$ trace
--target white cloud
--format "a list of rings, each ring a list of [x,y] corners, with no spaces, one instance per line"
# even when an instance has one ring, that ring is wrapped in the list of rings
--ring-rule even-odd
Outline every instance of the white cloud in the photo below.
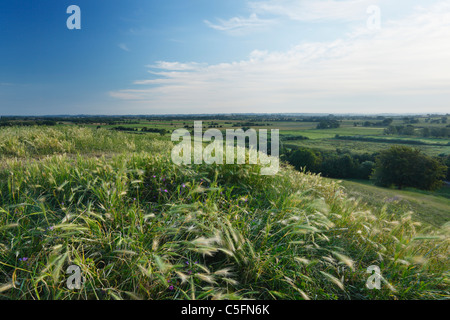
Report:
[[[377,2],[372,0],[345,0],[341,1],[329,0],[270,0],[266,1],[250,2],[249,5],[256,13],[277,15],[281,16],[285,16],[293,20],[306,21],[334,21],[332,20],[347,21],[362,20],[366,18],[366,10],[368,6]]]
[[[155,79],[135,81],[143,88],[110,92],[111,96],[138,103],[143,108],[155,108],[177,112],[229,112],[441,112],[448,111],[448,102],[450,98],[450,28],[450,1],[444,1],[427,9],[419,9],[413,14],[401,20],[384,22],[382,30],[376,32],[360,29],[345,38],[327,42],[312,42],[300,44],[285,52],[253,51],[246,60],[212,65],[193,63],[159,62],[155,66],[161,72],[153,72]]]
[[[204,21],[208,26],[216,30],[223,31],[236,34],[241,33],[247,32],[251,30],[260,29],[274,23],[274,20],[266,19],[260,19],[254,12],[248,18],[234,17],[228,20],[217,19],[218,23],[215,24],[207,20]]]
[[[185,63],[175,62],[157,61],[156,64],[147,66],[147,67],[151,68],[167,70],[178,71],[184,71],[193,70],[201,66],[201,64],[194,62]]]

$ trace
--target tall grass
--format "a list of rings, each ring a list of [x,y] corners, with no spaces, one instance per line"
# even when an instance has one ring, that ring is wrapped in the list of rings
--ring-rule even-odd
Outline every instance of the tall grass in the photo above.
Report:
[[[26,158],[65,153],[70,154],[89,154],[101,152],[138,152],[156,147],[152,141],[158,138],[148,139],[149,135],[132,135],[120,132],[116,132],[103,129],[94,130],[89,128],[74,126],[62,126],[60,127],[12,127],[0,128],[0,158]]]
[[[48,137],[57,137],[63,145],[73,145],[72,151],[91,151],[89,142],[95,150],[124,151],[109,157],[72,156],[58,154],[38,159],[4,159],[0,172],[0,297],[7,299],[448,299],[449,225],[437,229],[428,229],[413,220],[409,212],[394,212],[386,207],[369,207],[347,196],[344,189],[337,183],[284,166],[276,176],[260,176],[258,166],[210,165],[176,166],[170,160],[171,143],[117,133],[84,129],[62,128],[48,131]],[[68,265],[79,265],[85,280],[81,290],[69,290],[66,285]],[[382,290],[370,290],[365,285],[369,275],[366,271],[370,265],[380,266],[382,277]],[[47,149],[18,152],[24,143],[10,139],[14,155],[47,154]],[[0,133],[3,137],[15,134],[33,135],[32,131]],[[53,146],[48,153],[70,152]],[[47,139],[46,130],[39,139]],[[117,146],[109,144],[110,140],[121,144]]]

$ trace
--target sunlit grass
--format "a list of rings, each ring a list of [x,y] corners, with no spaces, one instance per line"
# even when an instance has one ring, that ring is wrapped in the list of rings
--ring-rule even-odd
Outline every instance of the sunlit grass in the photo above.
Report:
[[[0,133],[5,138],[16,135],[1,147],[17,157],[3,160],[0,172],[0,297],[7,299],[441,299],[448,298],[449,225],[434,230],[422,226],[412,218],[411,213],[385,207],[371,207],[348,197],[339,183],[284,167],[274,176],[261,176],[258,166],[216,165],[175,166],[169,157],[172,143],[103,130],[61,129],[31,129],[27,131],[4,131]],[[69,290],[66,285],[66,270],[69,265],[80,265],[85,281],[82,290]],[[366,271],[371,264],[379,266],[383,275],[382,290],[371,290],[364,286],[369,276]],[[108,156],[90,156],[90,149],[108,152]],[[60,141],[53,144],[37,142],[46,139]],[[25,140],[32,142],[35,148],[27,149]],[[41,159],[30,159],[39,154]]]

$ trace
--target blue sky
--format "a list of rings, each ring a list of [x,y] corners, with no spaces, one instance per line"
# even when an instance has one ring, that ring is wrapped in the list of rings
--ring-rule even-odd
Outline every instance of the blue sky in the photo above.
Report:
[[[380,0],[182,0],[155,1],[151,0],[2,0],[0,4],[0,115],[95,114],[137,114],[277,112],[322,113],[443,113],[450,112],[450,1]],[[66,27],[67,9],[72,4],[81,8],[81,30],[70,30]]]

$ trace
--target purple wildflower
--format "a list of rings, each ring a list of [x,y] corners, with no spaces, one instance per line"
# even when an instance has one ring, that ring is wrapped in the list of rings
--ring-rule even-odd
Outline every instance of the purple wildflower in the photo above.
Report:
[[[173,290],[174,288],[174,286],[172,284],[170,287],[169,285],[169,290]]]
[[[19,261],[27,261],[28,259],[28,257],[22,257],[24,258],[19,258]]]

